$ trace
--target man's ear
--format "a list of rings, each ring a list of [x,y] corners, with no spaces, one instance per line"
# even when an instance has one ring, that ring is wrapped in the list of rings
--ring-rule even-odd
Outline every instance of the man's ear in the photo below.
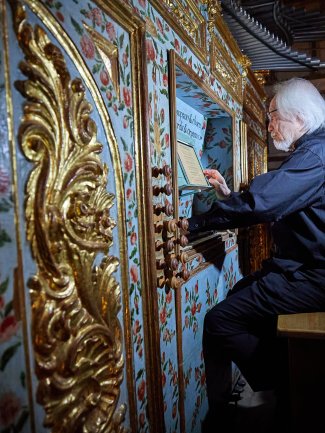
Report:
[[[303,132],[306,130],[306,126],[304,121],[301,116],[297,115],[296,117],[297,123],[298,123],[300,127],[300,131]]]

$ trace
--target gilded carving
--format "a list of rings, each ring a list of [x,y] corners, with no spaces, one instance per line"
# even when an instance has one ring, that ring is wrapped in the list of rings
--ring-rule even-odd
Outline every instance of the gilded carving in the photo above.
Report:
[[[101,161],[99,155],[103,146],[96,140],[97,128],[90,116],[92,107],[85,97],[85,91],[81,79],[71,79],[63,56],[59,48],[52,44],[44,30],[40,26],[31,27],[26,21],[25,12],[20,4],[12,2],[15,29],[20,46],[25,56],[19,67],[27,80],[16,82],[16,87],[26,99],[19,131],[19,141],[25,155],[33,164],[26,191],[26,212],[27,234],[37,266],[37,274],[29,281],[32,303],[32,333],[36,364],[36,373],[39,380],[37,400],[45,409],[44,425],[51,428],[53,432],[126,432],[122,425],[126,410],[126,404],[118,405],[120,387],[123,377],[122,331],[118,316],[121,308],[120,287],[113,275],[119,265],[118,258],[108,255],[112,240],[112,233],[115,223],[109,212],[115,202],[113,194],[107,192],[107,168]],[[99,252],[106,254],[98,267],[94,262]]]
[[[215,35],[211,35],[211,47],[210,54],[211,72],[225,88],[238,102],[242,102],[243,98],[242,80],[242,76],[239,71],[237,66],[234,62],[230,55]]]
[[[207,49],[206,48],[206,25],[205,20],[194,0],[187,0],[186,5],[180,0],[151,0],[152,4],[170,25],[179,35],[183,40],[193,51],[202,62],[206,62]]]

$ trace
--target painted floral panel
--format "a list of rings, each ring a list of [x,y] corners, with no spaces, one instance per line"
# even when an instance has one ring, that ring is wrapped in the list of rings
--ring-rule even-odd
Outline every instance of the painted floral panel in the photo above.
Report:
[[[17,267],[17,252],[14,203],[12,192],[11,154],[8,137],[7,112],[4,75],[4,47],[2,46],[3,36],[1,26],[0,31],[0,138],[1,145],[0,150],[0,384],[0,433],[21,432],[30,432],[29,417],[30,412],[26,384],[26,377],[25,354],[21,319],[19,312],[17,295],[14,291],[14,285],[15,271]]]

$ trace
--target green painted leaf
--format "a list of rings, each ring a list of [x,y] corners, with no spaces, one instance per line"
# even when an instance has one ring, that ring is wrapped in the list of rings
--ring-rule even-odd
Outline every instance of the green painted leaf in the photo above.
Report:
[[[0,284],[0,295],[2,295],[7,290],[9,281],[9,277],[7,277],[6,280],[5,280],[1,283]]]
[[[76,31],[79,35],[83,35],[83,29],[71,16],[71,22],[73,25]]]
[[[136,379],[136,381],[140,379],[142,377],[143,373],[143,369],[140,369],[137,374]]]
[[[119,47],[122,48],[123,47],[124,39],[124,33],[122,33],[119,39]]]
[[[25,373],[23,370],[20,375],[20,381],[22,385],[23,388],[27,387],[26,386],[26,380]]]
[[[126,151],[128,150],[128,147],[126,142],[123,137],[119,137],[121,138],[121,141],[123,146],[123,150]]]
[[[18,348],[21,344],[20,342],[19,342],[14,345],[9,347],[3,354],[1,358],[0,365],[0,370],[3,372],[7,364],[10,360],[15,354]]]
[[[99,72],[101,68],[101,64],[97,63],[93,66],[92,71],[92,73],[95,74]]]
[[[28,410],[24,409],[21,414],[14,428],[14,433],[18,433],[22,431],[24,425],[29,416],[29,414]]]
[[[130,256],[129,259],[131,259],[135,256],[137,252],[137,248],[135,247],[132,251]]]
[[[5,308],[4,315],[6,316],[12,311],[13,307],[13,302],[11,299],[11,301],[7,303]]]
[[[1,231],[0,229],[0,247],[2,247],[6,242],[9,243],[12,241],[12,240],[6,231],[2,229]]]

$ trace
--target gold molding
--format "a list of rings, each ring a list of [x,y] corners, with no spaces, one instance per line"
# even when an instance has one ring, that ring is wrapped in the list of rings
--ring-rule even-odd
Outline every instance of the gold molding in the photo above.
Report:
[[[206,22],[194,0],[187,0],[187,9],[181,0],[151,0],[150,2],[183,41],[203,63],[207,63],[206,29]]]
[[[266,94],[256,75],[253,71],[249,70],[247,78],[247,83],[245,87],[244,98],[244,110],[254,119],[259,123],[262,129],[265,129],[266,122],[265,114],[266,110],[265,106]]]
[[[234,56],[236,60],[240,63],[244,60],[242,60],[243,55],[238,45],[236,40],[231,33],[227,24],[224,20],[222,16],[222,8],[220,0],[203,0],[203,4],[207,4],[208,16],[208,27],[211,37],[215,35],[214,30],[216,29],[227,46]]]
[[[22,322],[23,341],[24,351],[24,355],[26,370],[26,381],[29,409],[30,427],[32,432],[36,433],[33,392],[31,368],[31,355],[29,339],[29,324],[27,318],[26,304],[24,282],[24,273],[22,252],[21,225],[19,211],[18,176],[17,165],[17,157],[13,119],[14,120],[12,98],[12,93],[10,85],[10,80],[9,39],[7,21],[7,13],[6,0],[1,0],[0,5],[0,20],[2,27],[3,49],[4,47],[3,59],[7,112],[8,139],[10,151],[12,174],[13,191],[14,213],[17,254],[17,266],[14,271],[14,306],[15,316],[19,312],[19,318]]]
[[[248,185],[248,159],[247,138],[247,125],[244,121],[240,121],[240,144],[241,166],[241,182],[243,186]]]
[[[238,69],[238,66],[236,65],[228,52],[217,37],[216,35],[212,35],[211,38],[210,50],[210,54],[211,72],[222,86],[232,95],[235,100],[241,104],[243,100],[243,79],[241,74]]]

